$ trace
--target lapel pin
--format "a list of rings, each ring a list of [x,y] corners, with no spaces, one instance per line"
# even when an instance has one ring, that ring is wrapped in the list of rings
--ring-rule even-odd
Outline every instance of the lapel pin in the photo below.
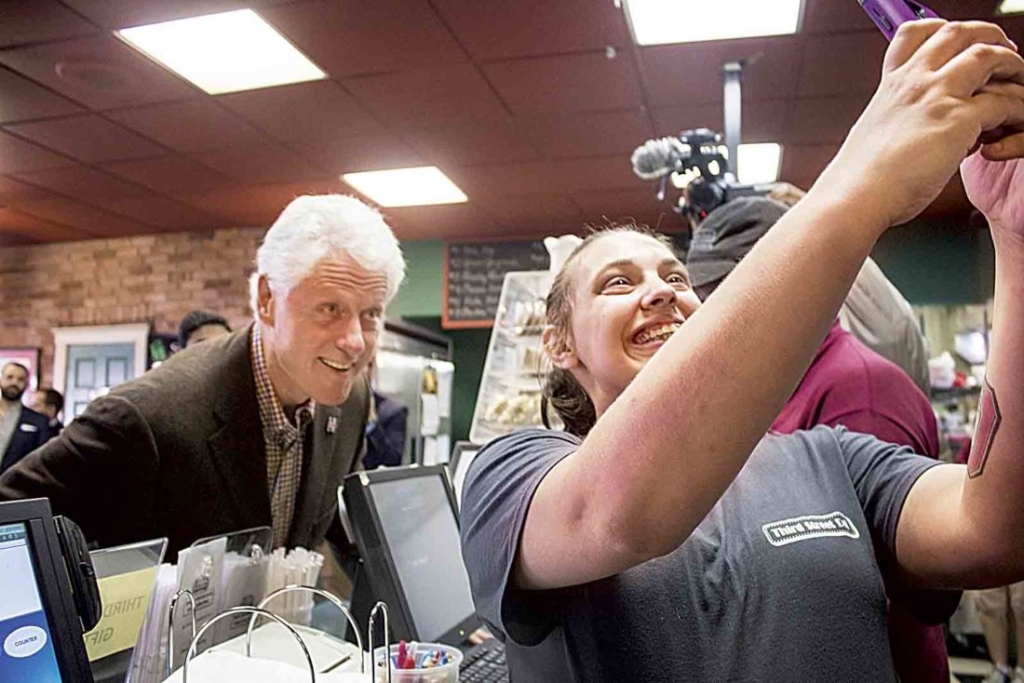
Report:
[[[329,434],[333,434],[336,432],[338,424],[338,420],[336,416],[328,416],[326,426],[326,432]]]

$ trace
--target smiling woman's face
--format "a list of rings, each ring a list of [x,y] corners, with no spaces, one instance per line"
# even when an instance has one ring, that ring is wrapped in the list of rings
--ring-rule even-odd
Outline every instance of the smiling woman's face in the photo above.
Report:
[[[700,302],[692,289],[684,266],[666,246],[651,236],[632,231],[616,231],[600,237],[583,249],[567,267],[572,269],[571,353],[561,365],[569,369],[591,397],[599,414],[603,413],[668,339],[699,306]]]

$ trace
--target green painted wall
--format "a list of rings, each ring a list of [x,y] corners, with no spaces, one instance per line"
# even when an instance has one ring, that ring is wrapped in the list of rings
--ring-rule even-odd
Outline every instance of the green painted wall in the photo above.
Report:
[[[917,305],[983,303],[992,296],[994,275],[994,252],[990,233],[986,230],[966,227],[961,224],[922,221],[888,231],[878,243],[873,255],[888,277],[911,303]]]
[[[387,314],[391,317],[440,317],[442,313],[442,301],[444,242],[440,240],[402,242],[401,248],[406,261],[407,272],[405,281],[388,308]]]

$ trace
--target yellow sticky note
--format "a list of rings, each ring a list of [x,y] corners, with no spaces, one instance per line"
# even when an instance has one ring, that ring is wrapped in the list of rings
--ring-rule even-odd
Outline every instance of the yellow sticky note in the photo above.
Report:
[[[103,606],[103,613],[98,625],[84,636],[88,658],[92,662],[133,647],[137,642],[153,590],[157,571],[157,566],[133,572],[99,579],[98,586]]]

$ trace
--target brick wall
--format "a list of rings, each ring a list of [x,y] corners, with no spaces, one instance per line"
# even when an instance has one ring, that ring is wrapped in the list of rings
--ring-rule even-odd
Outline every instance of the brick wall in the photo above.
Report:
[[[41,369],[43,384],[51,385],[55,353],[52,327],[148,322],[155,332],[175,332],[182,316],[195,307],[220,313],[237,327],[251,319],[248,303],[247,277],[252,272],[256,250],[266,229],[254,229],[228,229],[0,249],[0,346],[33,346],[42,348]]]

